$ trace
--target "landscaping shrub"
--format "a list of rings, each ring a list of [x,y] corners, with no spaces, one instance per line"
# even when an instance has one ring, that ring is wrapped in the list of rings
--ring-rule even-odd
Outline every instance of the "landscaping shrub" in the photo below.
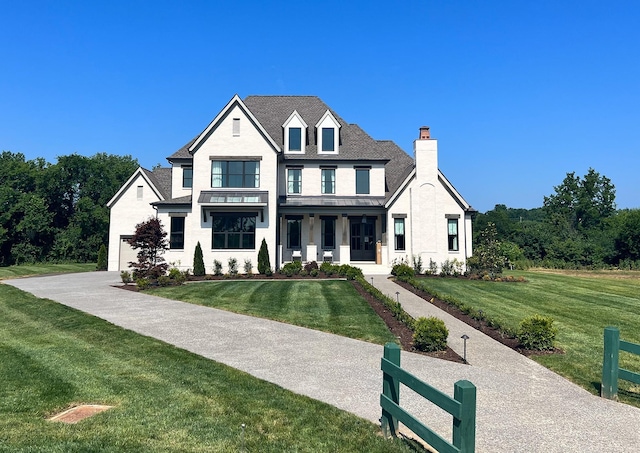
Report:
[[[215,277],[216,276],[222,276],[223,272],[222,271],[222,263],[218,260],[214,260],[213,267]]]
[[[557,328],[553,326],[554,321],[553,318],[539,315],[535,315],[522,320],[518,328],[517,337],[523,347],[527,349],[538,350],[552,350],[554,347],[554,343],[557,332]]]
[[[231,276],[237,276],[238,272],[238,263],[237,259],[232,257],[228,259],[228,274]]]
[[[315,269],[316,270],[319,268],[317,262],[315,261],[310,261],[312,262],[307,262],[304,267],[304,269],[308,274],[312,273],[310,272]]]
[[[103,243],[100,247],[98,252],[97,263],[96,269],[99,271],[106,271],[107,269],[107,252],[106,248],[104,244]]]
[[[429,267],[426,271],[425,273],[428,275],[437,275],[438,271],[438,266],[436,262],[432,259],[430,257],[429,263]]]
[[[263,238],[260,249],[259,248],[257,268],[259,274],[267,274],[271,269],[269,254],[267,244],[265,239]]]
[[[400,263],[393,266],[391,274],[397,277],[401,280],[410,279],[414,277],[415,273],[414,268],[404,263]]]
[[[443,320],[433,317],[426,318],[424,317],[420,317],[414,321],[414,332],[413,336],[414,346],[419,350],[428,352],[445,350],[447,346],[447,340],[449,332]]]
[[[331,275],[334,273],[333,270],[333,264],[329,262],[322,262],[319,267],[319,270],[327,275]]]
[[[317,269],[312,269],[309,274],[310,275],[313,277],[318,277],[319,273],[319,270]]]
[[[162,287],[166,287],[172,284],[170,283],[172,282],[169,276],[163,275],[161,276],[159,276],[157,280],[159,286]]]
[[[205,276],[205,269],[202,249],[199,241],[198,240],[195,250],[194,254],[193,267],[193,276]]]
[[[283,274],[290,277],[294,275],[299,275],[302,269],[302,263],[299,261],[293,261],[288,263],[287,263],[282,267],[281,272]]]
[[[136,285],[140,290],[144,290],[149,288],[151,286],[151,282],[149,279],[145,278],[137,278],[135,281]]]
[[[131,272],[124,270],[122,272],[121,270],[120,276],[123,283],[126,284],[133,282]]]
[[[244,271],[248,276],[252,275],[253,271],[252,273],[253,266],[252,263],[250,259],[245,259],[244,264]]]
[[[186,274],[181,271],[177,268],[173,267],[174,268],[169,269],[168,277],[176,284],[178,285],[182,285],[186,280]]]
[[[417,256],[415,255],[412,256],[413,263],[413,267],[416,275],[418,275],[422,274],[423,269],[423,265],[422,256],[420,255]]]

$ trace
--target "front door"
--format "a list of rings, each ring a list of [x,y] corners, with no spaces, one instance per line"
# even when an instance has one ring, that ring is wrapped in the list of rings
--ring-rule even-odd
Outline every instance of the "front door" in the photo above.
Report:
[[[375,230],[375,218],[363,218],[359,217],[350,219],[350,233],[351,231],[350,241],[351,261],[375,261],[376,255]]]

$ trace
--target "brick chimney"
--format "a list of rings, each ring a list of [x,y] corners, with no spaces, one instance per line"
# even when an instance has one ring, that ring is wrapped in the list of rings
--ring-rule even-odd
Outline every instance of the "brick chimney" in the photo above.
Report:
[[[416,177],[419,184],[429,183],[435,185],[437,181],[438,167],[437,144],[437,139],[430,139],[430,130],[428,126],[420,127],[419,139],[414,141],[414,152],[416,168]]]

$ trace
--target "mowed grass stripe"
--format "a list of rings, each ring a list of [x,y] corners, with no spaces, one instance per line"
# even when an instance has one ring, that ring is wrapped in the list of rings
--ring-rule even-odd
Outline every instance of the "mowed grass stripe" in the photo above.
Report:
[[[150,338],[119,328],[100,319],[0,284],[0,402],[0,452],[236,452],[242,449],[240,424],[246,424],[245,440],[246,451],[275,452],[289,451],[310,452],[404,452],[413,450],[401,442],[389,442],[379,437],[379,427],[330,406],[290,392],[233,369]],[[45,417],[77,403],[94,403],[114,405],[112,409],[73,425],[48,422]]]
[[[424,279],[424,286],[442,295],[449,295],[483,312],[511,329],[516,329],[521,320],[534,314],[539,314],[553,317],[558,328],[557,345],[566,353],[533,357],[538,362],[578,384],[593,393],[598,393],[601,376],[603,349],[603,331],[606,326],[616,326],[621,330],[621,339],[640,344],[640,278],[630,278],[620,279],[600,274],[588,277],[528,271],[510,273],[517,276],[524,275],[528,283],[517,283],[474,281],[459,279]],[[640,407],[640,387],[621,380],[619,385],[623,392],[622,399]],[[620,366],[640,373],[640,357],[621,352]]]
[[[368,304],[357,292],[350,282],[339,280],[281,280],[267,281],[227,280],[192,283],[177,287],[155,288],[148,291],[154,295],[229,311],[273,320],[380,344],[397,341],[380,318],[375,313]]]

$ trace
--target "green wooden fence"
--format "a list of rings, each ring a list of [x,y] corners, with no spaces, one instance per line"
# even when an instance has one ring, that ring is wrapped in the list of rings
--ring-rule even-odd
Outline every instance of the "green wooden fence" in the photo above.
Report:
[[[601,396],[608,399],[617,399],[618,385],[618,379],[626,380],[640,385],[640,374],[629,371],[625,369],[619,368],[619,351],[623,351],[638,355],[640,355],[640,345],[622,340],[620,340],[619,329],[614,327],[607,327],[604,331],[604,353],[601,392]]]
[[[400,347],[393,343],[387,343],[384,347],[384,355],[381,361],[381,368],[383,372],[383,392],[380,396],[380,404],[382,408],[382,429],[385,436],[396,435],[399,421],[440,453],[475,453],[476,405],[476,388],[471,382],[464,380],[459,381],[454,384],[454,399],[423,382],[414,376],[400,368]],[[448,442],[400,407],[400,382],[453,416],[453,443]]]

